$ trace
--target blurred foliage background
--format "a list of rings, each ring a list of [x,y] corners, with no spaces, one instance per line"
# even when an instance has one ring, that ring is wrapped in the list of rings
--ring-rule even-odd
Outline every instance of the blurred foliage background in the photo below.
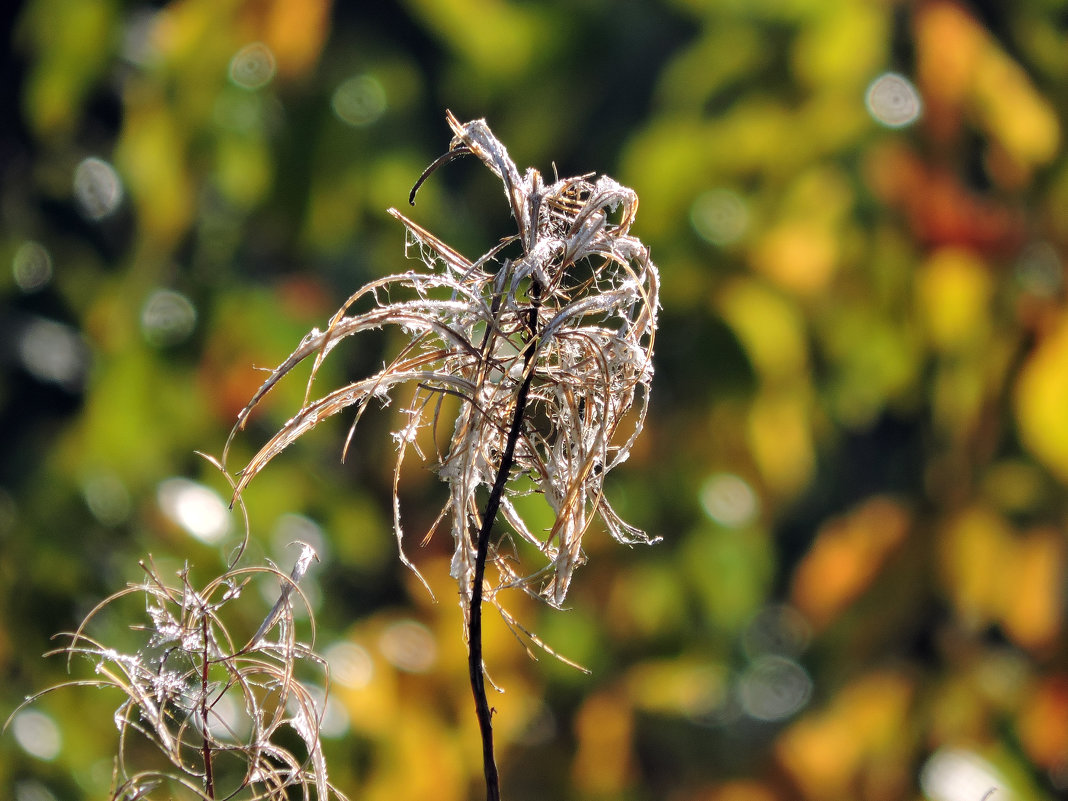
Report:
[[[650,246],[664,278],[652,419],[639,448],[608,489],[624,516],[665,540],[656,548],[627,550],[593,533],[565,613],[512,601],[523,622],[592,675],[526,653],[501,625],[487,632],[505,798],[697,801],[979,800],[1056,798],[1068,790],[1068,654],[1064,642],[1068,451],[1067,161],[1062,146],[1068,97],[1068,2],[960,3],[947,0],[556,0],[409,0],[366,4],[316,0],[29,0],[6,13],[11,42],[2,52],[0,151],[0,713],[66,674],[61,660],[41,660],[54,632],[71,629],[98,600],[141,576],[139,558],[213,577],[242,533],[222,477],[194,451],[219,454],[235,416],[270,368],[366,279],[405,268],[402,230],[384,209],[403,205],[415,177],[449,142],[443,111],[487,119],[520,166],[611,174],[642,197],[635,232]],[[439,594],[436,605],[397,562],[390,527],[392,406],[367,417],[346,465],[338,462],[344,419],[290,448],[248,491],[253,559],[293,565],[295,538],[315,544],[322,560],[306,583],[334,679],[325,732],[333,779],[355,799],[460,801],[481,796],[481,758],[444,541],[412,553]],[[15,801],[105,798],[113,770],[115,697],[65,690],[18,714],[0,741],[0,784]],[[413,217],[471,256],[512,230],[498,184],[472,163],[458,162],[425,185]],[[236,443],[235,465],[298,407],[304,388],[292,381]],[[438,480],[416,468],[405,476],[410,531],[427,530]],[[333,366],[336,381],[380,363],[395,342],[367,337]]]

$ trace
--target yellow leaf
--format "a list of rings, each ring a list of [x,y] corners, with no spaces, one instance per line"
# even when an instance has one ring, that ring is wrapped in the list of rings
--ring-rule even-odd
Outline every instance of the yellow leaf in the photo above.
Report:
[[[676,657],[669,659],[647,661],[634,666],[628,673],[626,682],[629,695],[638,708],[646,711],[679,716],[698,716],[711,713],[724,701],[727,691],[726,670],[723,665],[707,661]]]
[[[367,784],[361,788],[360,798],[366,801],[396,801],[400,799],[433,799],[437,801],[460,801],[467,797],[467,784],[473,778],[462,757],[460,745],[449,729],[424,706],[412,708],[394,719],[388,737],[380,743]]]
[[[880,752],[893,746],[907,715],[912,692],[911,684],[901,675],[888,672],[865,676],[840,692],[826,710],[808,715],[788,728],[777,741],[775,751],[784,768],[791,775],[806,798],[821,801],[853,797],[850,790],[860,772],[878,767]]]
[[[113,57],[117,30],[117,11],[114,2],[87,2],[83,0],[47,0],[26,5],[26,12],[21,22],[35,52],[29,67],[23,99],[27,121],[37,134],[46,136],[73,133],[78,121],[84,99],[107,69]]]
[[[126,179],[145,234],[165,249],[172,247],[189,227],[194,205],[193,188],[185,164],[186,145],[183,126],[174,113],[155,98],[139,98],[137,102],[128,103],[124,127],[116,152],[117,163]]]
[[[422,20],[432,32],[467,61],[472,67],[468,76],[480,75],[482,80],[494,81],[519,74],[541,53],[551,32],[536,4],[521,4],[490,0],[409,0],[406,4],[408,11]]]
[[[971,627],[980,628],[995,620],[1000,614],[1006,570],[1011,558],[1011,530],[1001,516],[984,507],[973,507],[960,513],[946,523],[940,531],[940,557],[942,573],[947,592],[961,619]]]
[[[943,248],[936,251],[918,271],[916,287],[918,311],[933,346],[940,350],[955,350],[971,344],[983,342],[988,335],[990,325],[989,310],[993,289],[993,281],[983,262],[970,251],[957,248]]]
[[[740,279],[727,284],[719,299],[719,307],[724,318],[739,339],[753,365],[764,380],[773,383],[797,380],[807,368],[807,351],[803,321],[795,307],[782,296],[756,281]]]
[[[983,50],[974,77],[973,101],[983,122],[1016,161],[1027,167],[1046,164],[1057,155],[1060,143],[1060,126],[1054,109],[1035,89],[1023,68],[1013,61],[991,40]]]
[[[834,232],[826,226],[809,221],[792,221],[778,225],[765,234],[753,252],[751,260],[754,269],[768,277],[784,288],[803,296],[814,296],[825,289],[833,276],[838,262],[838,246]]]
[[[579,711],[575,722],[577,747],[573,762],[572,773],[579,796],[586,798],[618,798],[633,779],[632,749],[633,713],[626,701],[609,691],[589,697]]]
[[[1020,437],[1025,446],[1063,481],[1068,483],[1068,368],[1068,314],[1038,345],[1022,369],[1015,390],[1015,407]]]
[[[266,144],[260,137],[232,134],[218,137],[216,141],[216,182],[223,195],[238,207],[247,208],[254,206],[269,189],[272,179],[273,165]]]
[[[748,429],[750,451],[769,489],[786,496],[794,495],[806,486],[815,468],[815,451],[809,419],[809,404],[803,393],[792,392],[768,393],[755,400],[749,412]]]
[[[277,60],[278,74],[289,77],[302,75],[310,71],[317,61],[325,41],[329,24],[330,0],[274,0],[268,7],[263,24],[262,40],[272,51]]]
[[[891,40],[888,29],[891,23],[889,8],[879,4],[847,3],[836,8],[834,13],[827,13],[815,17],[812,23],[801,28],[792,58],[796,74],[810,86],[842,88],[847,91],[855,91],[886,62],[886,51]]]

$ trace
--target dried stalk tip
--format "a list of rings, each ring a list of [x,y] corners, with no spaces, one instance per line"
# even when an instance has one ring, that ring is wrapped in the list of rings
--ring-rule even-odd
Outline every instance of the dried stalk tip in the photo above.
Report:
[[[529,381],[529,393],[500,509],[510,531],[496,540],[488,556],[497,576],[484,585],[484,598],[502,610],[497,594],[504,588],[519,588],[556,606],[563,605],[575,566],[583,563],[582,537],[598,515],[612,537],[625,544],[652,542],[650,537],[622,520],[603,495],[604,476],[627,459],[645,421],[653,372],[651,356],[657,321],[659,276],[646,247],[629,232],[639,206],[636,193],[607,176],[582,175],[546,183],[535,168],[521,172],[483,119],[461,123],[449,112],[447,119],[454,134],[448,151],[421,175],[410,197],[437,167],[463,155],[475,156],[500,180],[518,230],[472,261],[393,208],[389,212],[407,228],[407,251],[425,264],[425,272],[411,270],[376,280],[355,292],[334,315],[324,331],[313,330],[271,374],[239,416],[235,433],[276,383],[304,359],[315,357],[304,405],[241,470],[234,497],[284,448],[324,419],[352,406],[359,417],[373,398],[385,399],[401,384],[415,388],[403,425],[395,434],[398,476],[409,449],[428,462],[417,446],[418,432],[441,424],[444,395],[461,398],[447,452],[435,454],[432,466],[450,490],[439,520],[450,519],[454,545],[450,574],[458,581],[461,605],[467,614],[472,591],[476,537],[482,521],[476,496],[493,486],[521,387]],[[400,326],[409,339],[404,348],[377,373],[315,397],[311,388],[321,362],[343,338],[386,325]],[[556,521],[547,532],[528,526],[514,501],[518,495],[540,494]],[[394,492],[394,529],[403,563],[415,569],[404,554],[400,501]],[[522,540],[539,553],[537,564],[520,558]]]

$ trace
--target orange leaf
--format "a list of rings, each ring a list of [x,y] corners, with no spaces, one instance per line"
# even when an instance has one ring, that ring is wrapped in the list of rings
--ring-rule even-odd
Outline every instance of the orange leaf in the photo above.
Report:
[[[798,566],[793,578],[792,597],[795,604],[817,627],[826,626],[867,588],[894,549],[904,540],[910,524],[910,516],[899,503],[884,497],[874,497],[846,516],[833,519],[824,524],[808,553]]]

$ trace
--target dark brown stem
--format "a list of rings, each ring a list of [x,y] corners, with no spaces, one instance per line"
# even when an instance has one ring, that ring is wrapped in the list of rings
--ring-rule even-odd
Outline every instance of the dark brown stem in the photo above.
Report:
[[[492,723],[492,711],[486,694],[482,650],[482,614],[483,584],[491,530],[498,512],[513,462],[516,445],[520,436],[533,374],[531,363],[538,345],[537,323],[541,297],[541,285],[534,281],[530,293],[532,304],[529,310],[528,326],[531,335],[524,353],[524,379],[518,392],[512,420],[505,447],[486,506],[476,544],[476,555],[468,621],[469,674],[483,746],[484,771],[487,790],[487,801],[501,801],[499,778],[494,755]]]
[[[421,186],[433,172],[442,166],[460,157],[471,154],[471,149],[464,145],[452,148],[439,157],[426,168],[414,185],[410,192],[409,201],[410,205],[414,206],[417,192]]]
[[[210,799],[215,799],[215,794],[211,746],[210,742],[208,714],[209,676],[209,644],[208,617],[205,613],[202,618],[202,643],[203,649],[202,656],[200,710],[203,742],[202,747],[202,753],[205,775],[205,794]]]

